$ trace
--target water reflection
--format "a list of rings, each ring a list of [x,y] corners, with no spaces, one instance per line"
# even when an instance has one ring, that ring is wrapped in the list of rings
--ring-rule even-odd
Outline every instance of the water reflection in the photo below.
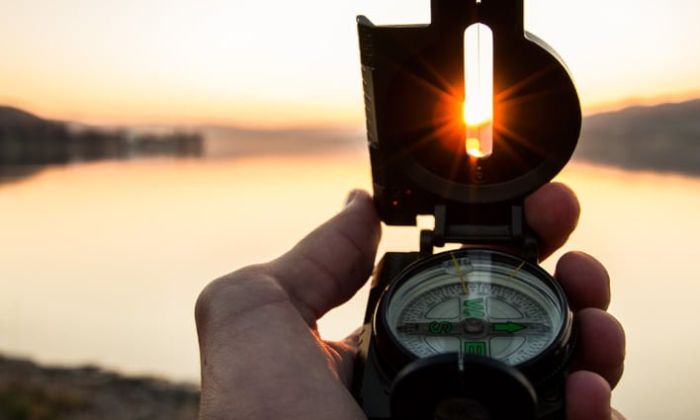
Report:
[[[0,260],[0,351],[54,363],[94,363],[132,373],[154,373],[177,379],[198,380],[198,359],[192,311],[197,292],[211,279],[243,265],[268,260],[288,249],[300,237],[340,209],[347,190],[370,186],[369,164],[363,150],[300,156],[212,161],[199,160],[114,162],[51,168],[23,182],[5,185],[0,191],[2,250]],[[622,320],[628,331],[629,356],[626,375],[614,399],[630,418],[691,418],[700,407],[691,390],[700,378],[700,367],[694,361],[700,347],[692,327],[697,311],[696,238],[700,236],[700,179],[623,171],[573,163],[559,178],[575,188],[583,204],[581,224],[565,249],[583,249],[601,258],[614,277],[612,312]],[[367,294],[364,288],[351,302],[327,315],[319,324],[326,338],[340,338],[360,324]],[[416,229],[393,228],[386,230],[381,250],[416,250],[419,238]],[[553,268],[553,258],[545,266]]]

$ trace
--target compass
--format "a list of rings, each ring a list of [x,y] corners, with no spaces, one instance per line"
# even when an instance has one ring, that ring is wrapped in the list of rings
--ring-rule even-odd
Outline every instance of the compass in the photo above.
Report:
[[[551,370],[538,369],[537,364],[547,359],[550,365],[563,364],[572,330],[572,315],[562,289],[546,271],[515,256],[488,249],[464,249],[439,254],[422,260],[401,273],[381,297],[374,318],[379,357],[385,359],[387,365],[399,369],[414,360],[447,353],[485,357],[531,372],[533,381],[539,382],[552,374]],[[538,377],[537,372],[546,372],[545,377]]]
[[[581,108],[574,84],[561,58],[542,40],[524,30],[524,0],[431,0],[431,19],[429,24],[377,26],[363,16],[357,17],[369,147],[376,209],[384,224],[391,226],[416,226],[417,216],[433,216],[434,228],[421,231],[417,252],[386,252],[374,272],[353,377],[352,394],[370,420],[552,420],[565,418],[565,388],[569,361],[576,344],[571,312],[563,291],[551,275],[539,267],[538,236],[529,229],[524,212],[525,198],[558,174],[574,153],[581,127]],[[434,253],[447,244],[457,244],[459,249]]]

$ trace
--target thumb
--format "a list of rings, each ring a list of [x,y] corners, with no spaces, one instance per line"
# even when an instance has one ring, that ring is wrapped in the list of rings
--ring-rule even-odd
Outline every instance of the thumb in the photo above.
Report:
[[[289,252],[269,264],[268,269],[290,296],[307,322],[311,325],[326,312],[350,299],[366,281],[371,273],[380,237],[380,223],[371,198],[366,192],[357,190],[350,193],[345,209],[308,235]]]

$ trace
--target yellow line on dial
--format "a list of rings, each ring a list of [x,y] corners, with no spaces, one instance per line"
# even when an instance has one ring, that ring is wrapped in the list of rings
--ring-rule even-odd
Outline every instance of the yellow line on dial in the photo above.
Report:
[[[461,269],[461,267],[454,255],[452,252],[451,257],[452,261],[455,268],[460,279],[460,282],[465,296],[469,295],[469,291],[467,286],[467,282],[465,278],[464,274]]]

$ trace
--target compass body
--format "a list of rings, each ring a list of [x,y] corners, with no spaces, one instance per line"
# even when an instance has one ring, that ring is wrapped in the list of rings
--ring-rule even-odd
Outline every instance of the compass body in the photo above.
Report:
[[[538,266],[515,255],[488,249],[462,249],[424,257],[417,253],[387,253],[378,267],[371,290],[354,378],[353,392],[370,419],[434,419],[443,402],[458,400],[470,408],[470,412],[486,412],[489,419],[563,419],[564,386],[568,362],[574,347],[572,315],[562,289],[548,273]]]
[[[561,58],[540,39],[524,31],[524,0],[431,0],[430,24],[377,26],[365,17],[357,18],[369,148],[376,209],[386,225],[414,226],[419,215],[434,216],[435,228],[421,232],[419,252],[386,253],[375,271],[366,310],[351,392],[370,420],[429,420],[478,419],[501,420],[563,419],[567,365],[575,345],[572,316],[564,294],[554,279],[538,266],[537,236],[528,228],[523,209],[526,197],[552,179],[566,164],[576,148],[581,125],[581,108],[573,81]],[[468,121],[460,119],[469,95],[466,31],[477,24],[487,26],[493,33],[493,83],[492,154],[481,156],[470,154]],[[449,243],[470,247],[433,255],[434,250]]]

